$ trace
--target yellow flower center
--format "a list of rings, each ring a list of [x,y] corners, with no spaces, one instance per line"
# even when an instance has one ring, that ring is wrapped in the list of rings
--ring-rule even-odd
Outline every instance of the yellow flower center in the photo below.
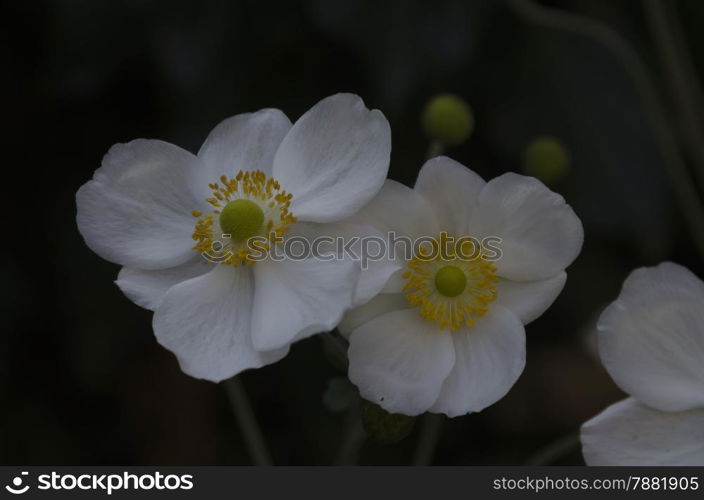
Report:
[[[421,316],[426,320],[437,324],[441,330],[448,329],[453,331],[465,326],[472,326],[475,320],[485,314],[489,305],[497,296],[495,284],[498,280],[495,267],[478,253],[472,258],[456,254],[450,249],[443,255],[437,252],[438,240],[435,240],[435,248],[433,252],[421,249],[415,257],[408,262],[407,269],[403,275],[406,283],[403,289],[410,304],[417,307]]]
[[[225,233],[231,235],[236,241],[244,241],[258,234],[264,222],[264,213],[258,204],[248,199],[241,198],[229,202],[223,209],[220,214],[219,219],[220,226]]]
[[[220,183],[209,184],[213,196],[206,200],[213,208],[210,213],[192,212],[197,219],[192,237],[196,242],[194,249],[212,261],[235,266],[242,263],[249,264],[256,260],[251,257],[254,252],[265,252],[269,250],[272,243],[286,233],[290,224],[297,220],[289,211],[292,195],[281,189],[279,182],[260,171],[240,171],[234,178],[220,177]],[[256,242],[253,237],[260,237]]]
[[[439,293],[447,297],[455,297],[459,295],[465,290],[467,281],[464,271],[455,266],[449,265],[439,269],[435,275],[435,287]]]

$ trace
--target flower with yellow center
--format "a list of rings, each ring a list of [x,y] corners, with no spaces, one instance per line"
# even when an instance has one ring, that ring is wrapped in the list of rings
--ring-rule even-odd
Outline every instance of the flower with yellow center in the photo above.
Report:
[[[578,256],[584,235],[580,221],[562,197],[552,192],[536,179],[508,173],[487,182],[462,165],[444,156],[429,160],[421,170],[413,190],[389,179],[376,197],[353,218],[382,230],[417,241],[433,239],[432,248],[405,255],[402,244],[396,255],[404,269],[392,276],[381,294],[364,305],[348,312],[339,329],[349,337],[349,377],[358,387],[362,396],[391,412],[414,415],[429,411],[455,416],[479,411],[503,397],[521,374],[525,363],[525,325],[542,314],[562,290],[566,279],[565,268]],[[444,233],[458,243],[446,252],[438,253]],[[477,241],[477,252],[465,252],[460,241]]]
[[[209,135],[196,156],[163,141],[141,139],[111,147],[93,178],[77,192],[77,224],[88,246],[104,258],[123,266],[116,282],[123,292],[139,305],[154,311],[153,327],[158,341],[176,354],[183,371],[195,377],[216,381],[277,361],[287,353],[291,343],[318,332],[330,330],[339,322],[345,310],[372,298],[398,266],[379,264],[373,272],[361,272],[359,264],[349,258],[324,261],[311,257],[297,260],[272,258],[268,252],[284,234],[333,232],[380,190],[386,176],[390,153],[390,129],[381,112],[367,109],[359,96],[338,93],[319,102],[292,125],[281,111],[270,109],[234,116],[220,123]],[[259,236],[257,250],[264,250],[264,259],[253,259],[250,241]]]

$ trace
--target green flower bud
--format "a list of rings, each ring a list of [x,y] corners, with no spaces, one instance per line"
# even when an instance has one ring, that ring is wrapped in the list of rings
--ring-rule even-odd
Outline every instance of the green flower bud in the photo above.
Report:
[[[401,414],[391,414],[379,406],[366,400],[362,400],[360,411],[363,426],[368,435],[378,442],[385,444],[392,444],[400,441],[406,437],[412,431],[416,418]]]
[[[422,120],[425,131],[430,139],[444,145],[457,145],[467,140],[473,131],[474,121],[472,110],[466,102],[455,95],[443,94],[433,98],[427,103],[423,112]]]
[[[569,169],[569,156],[567,150],[554,137],[541,137],[532,141],[525,149],[523,153],[523,169],[526,174],[537,178],[547,185],[553,185],[565,176]]]
[[[326,390],[323,395],[323,402],[326,408],[332,412],[340,412],[353,408],[359,401],[358,389],[345,377],[335,377],[328,381]]]

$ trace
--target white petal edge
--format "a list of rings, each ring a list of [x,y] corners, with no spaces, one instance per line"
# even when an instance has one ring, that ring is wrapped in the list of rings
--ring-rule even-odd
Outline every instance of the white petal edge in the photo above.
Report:
[[[348,220],[343,222],[331,223],[296,223],[291,226],[286,238],[297,237],[306,241],[311,250],[311,254],[322,258],[339,260],[352,259],[360,269],[353,299],[353,307],[366,303],[383,290],[392,275],[403,269],[403,264],[389,258],[386,250],[387,244],[384,234],[369,225],[355,223]]]
[[[378,194],[352,218],[355,222],[371,225],[386,235],[392,232],[399,236],[404,236],[413,240],[423,237],[437,237],[441,231],[439,222],[431,206],[425,198],[416,191],[394,180],[387,179]]]
[[[352,331],[367,322],[377,317],[392,311],[410,308],[412,307],[403,293],[381,293],[363,305],[354,308],[347,312],[338,326],[338,330],[347,339]]]
[[[165,269],[148,271],[123,267],[118,274],[118,278],[115,282],[124,294],[133,302],[143,308],[154,311],[169,288],[179,283],[201,275],[212,270],[213,265],[203,259],[200,255],[196,255],[192,260],[179,266]]]
[[[247,267],[237,267],[218,265],[209,273],[178,284],[168,290],[154,314],[153,326],[157,341],[177,356],[182,370],[191,376],[217,382],[233,376],[247,369],[261,367],[278,361],[288,353],[288,347],[261,353],[253,348],[251,334],[251,311],[254,293],[254,283],[251,269]]]
[[[319,222],[331,222],[350,216],[369,201],[380,189],[387,175],[391,149],[390,127],[384,115],[378,110],[368,110],[358,96],[350,94],[337,94],[322,100],[305,113],[292,127],[281,143],[274,159],[273,174],[285,190],[293,194],[291,211],[300,221]]]
[[[582,426],[581,437],[584,458],[587,465],[598,466],[704,466],[704,408],[683,412],[664,412],[647,407],[633,398],[628,398],[611,406]]]
[[[602,362],[616,383],[626,392],[649,406],[666,411],[678,411],[704,406],[704,283],[685,268],[674,263],[666,262],[655,267],[635,269],[625,281],[619,297],[605,309],[598,322],[598,337],[599,351]]]
[[[455,365],[444,382],[439,396],[430,411],[445,414],[452,417],[480,411],[504,397],[522,373],[526,362],[526,342],[524,328],[519,319],[510,310],[491,304],[489,311],[469,328],[452,332],[451,336],[455,347]]]
[[[541,316],[553,303],[563,289],[568,275],[564,271],[551,278],[544,280],[520,282],[502,279],[496,284],[497,296],[492,305],[503,306],[512,312],[526,325]]]
[[[413,416],[427,411],[437,399],[443,382],[453,367],[455,360],[454,349],[450,332],[441,331],[433,324],[423,319],[415,309],[405,309],[381,315],[355,329],[349,337],[349,378],[358,387],[362,397],[381,406],[391,413],[400,413]]]
[[[395,261],[401,269],[390,276],[384,289],[384,293],[395,293],[400,292],[405,282],[401,277],[407,261],[413,257],[414,245],[420,243],[419,239],[438,238],[441,228],[433,209],[426,199],[416,191],[398,182],[387,179],[378,194],[354,216],[350,220],[360,224],[370,225],[382,233],[387,241],[387,251],[390,259]]]
[[[208,183],[204,178],[202,165],[197,157],[178,147],[162,141],[138,139],[128,143],[114,145],[104,157],[101,168],[97,169],[92,180],[83,185],[76,194],[78,228],[89,247],[104,259],[129,267],[144,269],[162,269],[183,264],[193,256],[191,235],[194,227],[192,211],[204,209]]]
[[[581,222],[572,209],[559,194],[552,192],[537,179],[512,173],[508,173],[489,181],[481,191],[470,224],[470,235],[479,239],[490,237],[500,237],[501,258],[495,262],[498,275],[517,281],[525,281],[547,279],[564,270],[579,254],[583,241],[583,230]]]
[[[246,113],[233,116],[224,120],[212,130],[199,150],[198,155],[206,167],[209,174],[209,182],[219,182],[220,176],[225,175],[229,178],[233,177],[241,170],[259,170],[268,175],[272,174],[274,156],[284,137],[291,127],[291,122],[282,111],[275,109],[263,109],[253,113]]]
[[[445,156],[440,156],[428,160],[420,170],[414,189],[424,197],[432,207],[443,230],[458,237],[467,235],[472,212],[477,202],[479,193],[486,183],[480,176],[463,165]]]
[[[331,330],[340,322],[345,311],[352,306],[359,270],[358,264],[350,260],[338,261],[325,261],[312,257],[299,261],[286,259],[281,261],[266,260],[256,263],[254,267],[255,285],[253,309],[252,334],[255,348],[259,350],[269,350],[287,346],[293,342],[314,334]]]

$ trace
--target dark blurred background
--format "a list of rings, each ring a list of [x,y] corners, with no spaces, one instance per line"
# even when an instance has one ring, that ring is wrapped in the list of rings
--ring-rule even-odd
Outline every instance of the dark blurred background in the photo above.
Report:
[[[633,268],[674,259],[701,276],[703,268],[668,173],[673,158],[662,151],[662,132],[653,132],[652,103],[645,102],[631,71],[614,51],[589,34],[537,23],[521,13],[520,2],[448,0],[426,2],[354,0],[263,1],[3,1],[0,58],[2,62],[2,190],[4,203],[0,356],[0,460],[5,464],[249,464],[250,459],[221,387],[182,375],[173,356],[157,344],[151,330],[151,313],[131,304],[113,283],[119,269],[85,247],[75,225],[75,191],[90,178],[110,145],[140,137],[161,138],[195,152],[211,128],[227,116],[271,106],[282,109],[293,120],[323,97],[341,91],[355,92],[389,118],[394,136],[390,177],[412,186],[429,146],[420,122],[424,102],[438,93],[453,92],[471,104],[477,125],[469,141],[445,152],[489,179],[506,171],[523,171],[523,149],[538,136],[555,136],[569,153],[570,169],[550,187],[564,196],[584,222],[586,238],[583,253],[569,269],[566,290],[546,314],[528,327],[528,363],[524,374],[506,398],[481,413],[445,421],[434,458],[436,464],[521,464],[530,461],[548,444],[578,430],[580,424],[622,396],[595,357],[593,330],[599,311],[616,296],[623,280]],[[323,355],[322,341],[317,336],[297,344],[282,362],[241,376],[277,464],[330,464],[337,455],[347,417],[322,403],[328,381],[343,374]],[[643,1],[574,0],[539,4],[611,29],[641,60],[661,113],[662,123],[691,174],[697,167],[687,145],[668,70]],[[667,1],[671,27],[685,44],[696,73],[704,68],[704,2]],[[366,441],[359,456],[361,464],[404,464],[410,462],[421,425],[408,438],[392,446]],[[582,464],[578,448],[571,448],[553,463]]]

